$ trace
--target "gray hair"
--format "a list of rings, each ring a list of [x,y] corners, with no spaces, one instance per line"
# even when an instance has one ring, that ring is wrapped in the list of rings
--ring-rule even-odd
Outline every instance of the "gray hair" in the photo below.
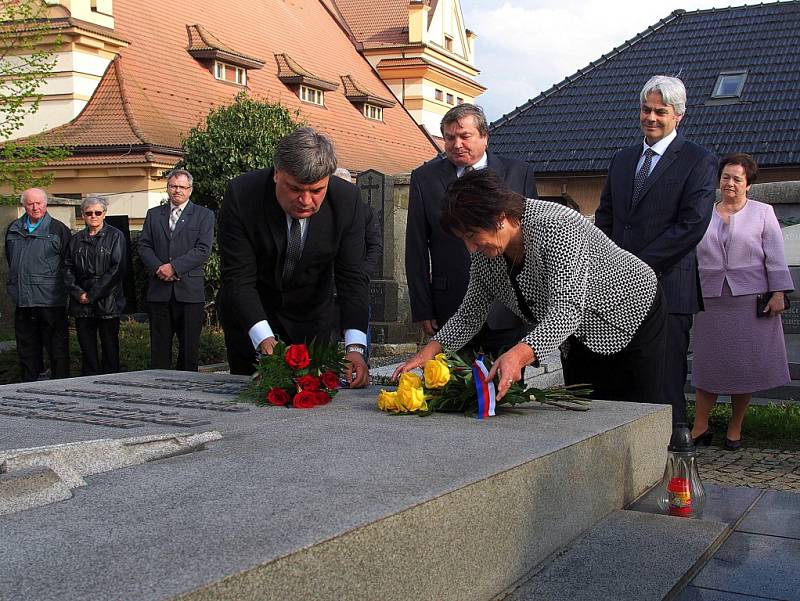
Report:
[[[337,161],[333,144],[327,136],[309,127],[304,127],[298,129],[281,139],[276,146],[273,156],[274,167],[289,174],[302,184],[310,184],[321,180],[332,175],[337,167]]]
[[[458,122],[463,118],[470,116],[474,117],[476,127],[482,137],[487,137],[489,133],[488,125],[486,117],[482,108],[476,105],[467,103],[463,103],[450,109],[443,117],[440,124],[440,130],[444,135],[444,128],[454,123]]]
[[[44,198],[44,204],[47,205],[49,200],[49,195],[44,189],[40,188],[28,188],[21,193],[20,198],[20,204],[24,205],[25,201],[25,197],[31,192],[38,192],[42,194]]]
[[[655,92],[660,94],[662,98],[662,102],[673,107],[677,115],[683,115],[685,111],[686,101],[686,90],[682,81],[675,77],[661,75],[657,75],[648,80],[642,89],[640,95],[640,103],[644,104],[648,95]]]
[[[173,169],[167,176],[167,182],[174,177],[181,176],[185,176],[187,179],[190,186],[194,185],[193,184],[193,178],[192,174],[188,171],[184,169]]]
[[[88,195],[82,200],[80,208],[81,212],[83,212],[90,206],[96,205],[100,205],[105,213],[107,212],[109,204],[107,199],[101,196],[95,195]]]
[[[352,182],[352,176],[349,170],[343,167],[337,167],[333,175],[340,178],[346,180],[344,181]]]

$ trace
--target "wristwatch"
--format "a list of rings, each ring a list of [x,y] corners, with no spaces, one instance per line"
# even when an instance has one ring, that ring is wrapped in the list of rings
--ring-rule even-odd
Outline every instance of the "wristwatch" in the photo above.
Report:
[[[365,355],[365,346],[360,344],[350,344],[346,346],[345,353],[356,352],[362,355]]]

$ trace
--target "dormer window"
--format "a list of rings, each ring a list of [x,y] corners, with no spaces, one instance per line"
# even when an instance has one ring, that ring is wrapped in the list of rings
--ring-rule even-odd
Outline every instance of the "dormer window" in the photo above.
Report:
[[[383,108],[370,104],[365,103],[363,106],[363,113],[366,118],[379,121],[383,121]]]
[[[711,97],[712,99],[721,98],[740,98],[747,75],[745,71],[721,72],[715,83]]]
[[[247,86],[247,69],[261,69],[265,63],[259,59],[242,54],[224,45],[219,39],[201,25],[186,25],[189,38],[189,46],[187,50],[191,56],[209,68],[215,79],[243,86]]]
[[[247,73],[246,69],[232,65],[219,61],[215,61],[214,70],[215,78],[219,80],[226,81],[244,86],[246,85]]]
[[[299,97],[301,101],[317,105],[324,106],[324,91],[304,85],[299,85]]]
[[[355,106],[360,109],[365,118],[377,121],[383,121],[383,109],[395,106],[395,101],[381,97],[373,93],[364,86],[358,82],[350,75],[343,75],[341,78],[343,84],[345,97]]]
[[[324,106],[324,91],[333,91],[338,88],[338,84],[313,74],[302,67],[287,54],[283,53],[274,55],[278,68],[278,79],[294,90],[301,101],[320,106]]]

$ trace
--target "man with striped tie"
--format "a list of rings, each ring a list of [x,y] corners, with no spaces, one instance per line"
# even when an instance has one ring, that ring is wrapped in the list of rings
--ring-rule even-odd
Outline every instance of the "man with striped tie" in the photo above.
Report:
[[[197,372],[199,343],[204,317],[205,295],[204,266],[210,255],[214,231],[214,216],[213,211],[190,202],[193,180],[191,173],[181,168],[170,173],[167,179],[168,204],[152,208],[147,213],[138,245],[138,252],[149,277],[147,294],[150,322],[151,369],[170,369],[172,364],[172,338],[177,335],[179,346],[176,369]]]

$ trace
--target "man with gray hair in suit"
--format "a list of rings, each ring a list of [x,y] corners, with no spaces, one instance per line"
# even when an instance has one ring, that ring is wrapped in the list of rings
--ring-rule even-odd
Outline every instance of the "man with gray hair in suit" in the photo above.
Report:
[[[190,202],[193,180],[191,173],[180,168],[170,173],[167,179],[168,204],[152,208],[147,213],[138,245],[138,251],[148,276],[147,300],[149,307],[151,355],[151,369],[172,369],[172,338],[177,335],[179,346],[176,369],[197,372],[199,359],[199,342],[204,318],[205,294],[204,265],[210,256],[214,232],[214,212]]]
[[[650,266],[656,274],[667,301],[666,346],[661,387],[663,398],[649,401],[673,405],[673,423],[686,422],[686,402],[684,391],[687,373],[687,353],[693,314],[703,309],[695,249],[706,232],[715,198],[717,158],[707,150],[683,137],[676,129],[686,109],[686,90],[680,79],[666,76],[653,76],[640,91],[639,119],[643,140],[619,152],[613,157],[594,223],[619,246],[637,256]],[[582,349],[577,344],[568,351],[580,356]]]

